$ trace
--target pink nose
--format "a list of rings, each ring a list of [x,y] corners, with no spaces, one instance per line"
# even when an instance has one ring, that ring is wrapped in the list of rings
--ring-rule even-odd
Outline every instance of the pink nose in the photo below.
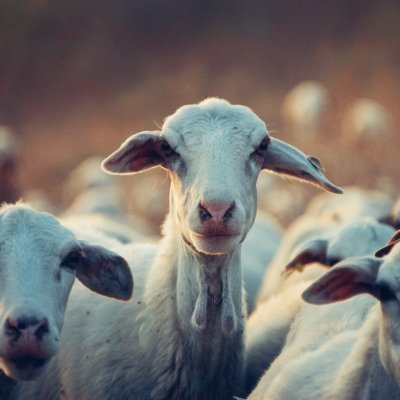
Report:
[[[31,337],[41,341],[42,337],[49,332],[48,324],[48,320],[44,317],[40,319],[34,317],[24,316],[16,318],[9,317],[6,321],[5,328],[6,334],[14,340],[18,340],[22,337]]]
[[[199,213],[201,221],[207,221],[213,219],[217,221],[223,220],[227,221],[228,219],[232,218],[234,207],[235,207],[234,202],[210,201],[202,201],[199,205]]]

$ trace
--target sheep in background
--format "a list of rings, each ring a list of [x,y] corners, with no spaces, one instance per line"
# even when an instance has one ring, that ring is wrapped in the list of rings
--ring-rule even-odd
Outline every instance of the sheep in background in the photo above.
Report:
[[[131,137],[103,162],[106,171],[117,174],[129,174],[160,166],[168,170],[171,178],[170,209],[164,227],[164,237],[152,262],[136,258],[135,279],[136,300],[124,308],[90,298],[78,290],[68,311],[61,352],[56,363],[43,378],[26,387],[27,391],[20,394],[20,398],[56,398],[62,389],[65,399],[178,399],[230,399],[241,391],[244,366],[243,333],[246,315],[242,293],[241,244],[254,221],[256,210],[256,180],[261,169],[275,171],[313,183],[322,188],[337,193],[341,190],[328,181],[313,161],[298,150],[270,136],[264,123],[248,108],[213,98],[197,104],[182,107],[166,120],[161,131],[145,131]]]
[[[278,292],[282,283],[286,280],[286,276],[282,275],[283,270],[289,261],[289,257],[296,248],[309,239],[317,238],[326,231],[332,228],[335,229],[341,224],[364,216],[373,218],[380,222],[391,224],[393,201],[386,195],[377,191],[368,190],[357,187],[346,187],[343,195],[332,199],[328,196],[318,194],[310,201],[309,205],[301,216],[290,225],[285,232],[281,245],[275,257],[267,271],[264,277],[262,286],[258,295],[257,303],[263,302],[270,296]]]
[[[13,202],[19,200],[20,192],[17,183],[17,165],[16,146],[14,134],[7,126],[0,126],[0,204],[4,202]]]
[[[338,226],[338,222],[327,220],[318,220],[305,214],[293,222],[285,231],[280,245],[273,259],[264,276],[257,298],[257,304],[261,304],[280,291],[281,287],[285,282],[288,276],[282,275],[285,267],[289,262],[292,253],[302,244],[312,239],[317,238],[326,231]]]
[[[289,92],[284,99],[281,108],[281,114],[286,129],[290,132],[312,138],[319,132],[322,120],[328,108],[330,102],[328,90],[319,82],[315,81],[305,81],[298,84],[293,88]]]
[[[346,221],[363,216],[369,216],[381,222],[389,223],[390,222],[393,205],[393,200],[387,195],[379,191],[364,189],[356,186],[344,187],[344,195],[337,199],[333,199],[327,196],[316,195],[309,204],[305,212],[308,215],[320,220],[330,220],[340,222]]]
[[[64,215],[100,214],[115,220],[125,219],[126,215],[123,209],[120,195],[120,191],[118,183],[115,177],[106,174],[101,168],[102,157],[93,156],[83,161],[70,173],[68,178],[64,185],[64,197],[69,206],[64,212]]]
[[[131,233],[131,240],[140,240],[145,236],[154,236],[158,234],[159,224],[153,227],[153,220],[146,217],[150,214],[158,213],[160,208],[165,211],[168,195],[160,199],[160,193],[153,186],[146,188],[141,187],[141,193],[147,193],[147,199],[143,200],[137,191],[132,194],[133,189],[122,186],[118,177],[106,174],[101,168],[102,157],[92,156],[82,161],[70,174],[64,186],[64,198],[69,205],[64,215],[70,216],[86,214],[92,220],[89,225],[97,224],[98,228],[109,225],[109,231],[116,235],[119,227],[120,235],[125,243],[129,238],[129,229]],[[107,220],[103,223],[95,220]],[[93,219],[93,213],[98,217]]]
[[[113,187],[115,186],[115,177],[109,175],[102,171],[100,167],[103,158],[95,155],[84,160],[70,172],[67,180],[64,185],[64,195],[66,203],[69,203],[76,198],[79,194],[84,192],[89,189]]]
[[[141,174],[130,177],[130,182],[126,183],[124,196],[126,201],[126,206],[129,213],[135,216],[141,216],[153,229],[152,234],[159,234],[159,229],[163,222],[168,209],[169,193],[169,179],[165,171],[160,169],[156,169],[149,172],[151,177]],[[142,195],[146,192],[146,196]]]
[[[299,400],[312,398],[329,400],[342,399],[356,400],[361,399],[392,399],[400,397],[400,355],[398,347],[400,331],[398,316],[400,312],[400,286],[399,282],[400,254],[400,232],[397,232],[386,246],[375,254],[385,258],[367,257],[350,258],[340,263],[312,284],[303,294],[304,300],[311,304],[304,307],[305,312],[299,315],[298,320],[282,353],[266,373],[253,393],[249,396],[249,400],[295,399]]]
[[[132,216],[126,213],[122,200],[122,194],[117,180],[115,176],[107,175],[101,168],[101,163],[102,159],[94,156],[87,159],[82,162],[70,173],[69,177],[64,186],[65,197],[70,203],[68,207],[60,216],[64,222],[73,226],[77,225],[89,230],[93,229],[101,231],[110,237],[118,240],[123,243],[128,243],[132,241],[142,241],[149,232],[147,225],[140,217]]]
[[[118,255],[102,247],[77,239],[73,233],[58,222],[56,218],[46,213],[40,213],[23,204],[5,205],[0,208],[0,257],[1,261],[0,278],[0,369],[8,376],[17,380],[27,380],[35,378],[44,371],[45,367],[58,350],[60,334],[62,329],[65,309],[68,298],[75,276],[88,288],[104,295],[126,300],[130,298],[133,286],[131,273],[124,259]]]
[[[319,232],[317,236],[301,244],[291,255],[286,267],[286,278],[277,292],[266,301],[259,304],[248,320],[246,340],[246,353],[248,361],[246,377],[246,388],[248,393],[252,390],[260,377],[280,352],[283,346],[291,325],[304,304],[301,294],[308,286],[325,272],[327,267],[334,265],[347,258],[356,256],[371,255],[378,248],[384,245],[394,233],[394,229],[386,224],[382,224],[371,218],[365,217],[360,217]]]
[[[79,195],[69,208],[63,212],[60,216],[64,223],[68,223],[72,226],[79,226],[82,228],[95,229],[102,232],[111,238],[116,239],[122,243],[128,243],[134,241],[143,241],[147,234],[139,227],[144,226],[136,222],[135,218],[123,212],[114,188],[104,188],[100,189],[91,189]]]
[[[309,200],[309,194],[306,187],[298,187],[295,182],[285,181],[274,175],[264,173],[261,174],[257,183],[258,193],[258,209],[265,211],[278,220],[283,226],[287,226],[291,223],[303,213]]]
[[[283,232],[281,227],[275,219],[264,213],[258,211],[256,218],[252,227],[242,245],[242,259],[243,279],[244,287],[246,292],[247,306],[248,313],[251,313],[255,306],[257,294],[260,288],[264,274],[276,253],[281,241]]]
[[[342,121],[342,127],[343,133],[348,142],[355,144],[365,143],[368,144],[380,144],[387,143],[391,136],[392,130],[392,117],[386,108],[374,100],[362,98],[355,101],[349,108],[345,114]]]

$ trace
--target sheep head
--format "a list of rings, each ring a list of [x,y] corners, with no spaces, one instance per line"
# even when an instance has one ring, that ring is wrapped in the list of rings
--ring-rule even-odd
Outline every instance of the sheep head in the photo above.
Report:
[[[296,148],[270,136],[265,124],[259,117],[248,108],[240,105],[232,105],[224,100],[212,98],[195,105],[183,106],[165,120],[162,131],[145,131],[132,136],[117,150],[103,161],[102,166],[105,171],[115,174],[131,174],[157,166],[168,169],[172,181],[170,211],[178,222],[182,236],[196,251],[212,255],[228,253],[243,241],[254,220],[256,211],[256,181],[261,170],[267,170],[302,180],[334,193],[341,193],[341,189],[334,185],[325,177],[321,163],[315,157],[308,157]]]

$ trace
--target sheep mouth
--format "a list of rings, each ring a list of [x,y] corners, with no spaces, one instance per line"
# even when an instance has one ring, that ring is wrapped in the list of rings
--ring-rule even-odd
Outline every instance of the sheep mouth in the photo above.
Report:
[[[201,233],[192,231],[192,242],[195,248],[199,251],[206,254],[223,254],[228,252],[232,250],[240,241],[241,235],[238,234],[213,232]]]
[[[36,378],[42,373],[43,369],[47,364],[51,357],[43,357],[28,355],[23,356],[15,356],[11,358],[0,358],[0,367],[6,375],[12,379],[20,381],[27,381],[32,380]]]
[[[43,366],[47,362],[48,358],[44,358],[29,356],[24,356],[22,357],[14,358],[9,360],[15,365],[15,367],[20,370],[39,368]]]
[[[207,233],[203,233],[193,232],[193,236],[197,239],[204,241],[208,241],[221,242],[228,241],[234,239],[236,239],[239,235],[240,234],[222,233],[211,233],[213,232]]]

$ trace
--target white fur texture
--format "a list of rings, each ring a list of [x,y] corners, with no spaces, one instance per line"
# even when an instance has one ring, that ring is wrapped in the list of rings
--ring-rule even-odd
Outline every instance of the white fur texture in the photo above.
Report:
[[[282,240],[283,230],[276,220],[266,214],[259,211],[251,229],[242,245],[242,262],[244,286],[246,292],[247,306],[249,315],[255,307],[257,294],[261,286],[264,275],[276,253]]]
[[[359,218],[319,232],[317,239],[310,239],[305,241],[292,252],[289,265],[293,264],[295,269],[299,263],[304,270],[292,272],[289,277],[283,278],[278,290],[265,301],[259,303],[254,312],[250,315],[247,326],[246,343],[246,354],[248,360],[246,378],[246,387],[248,391],[252,389],[261,375],[269,366],[282,349],[288,332],[296,316],[305,304],[300,295],[312,282],[326,271],[327,266],[337,263],[350,257],[365,255],[372,255],[375,250],[385,244],[393,234],[394,229],[369,218]]]
[[[305,298],[320,304],[333,303],[325,306],[306,305],[298,316],[281,354],[273,363],[249,398],[251,400],[290,399],[303,400],[313,398],[328,400],[340,399],[363,400],[398,398],[400,394],[400,373],[399,324],[398,317],[400,310],[399,296],[400,292],[399,280],[400,246],[396,245],[384,259],[369,257],[351,258],[339,264],[316,281],[304,294]],[[371,294],[379,299],[378,304],[374,299]]]

